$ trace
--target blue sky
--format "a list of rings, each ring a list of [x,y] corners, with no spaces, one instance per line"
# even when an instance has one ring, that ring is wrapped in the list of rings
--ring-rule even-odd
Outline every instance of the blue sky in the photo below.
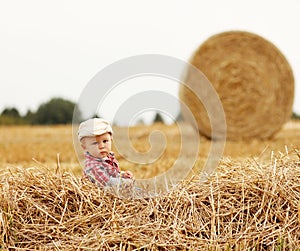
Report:
[[[200,44],[212,35],[221,32],[231,30],[240,30],[249,31],[262,36],[277,46],[287,59],[292,67],[295,79],[295,94],[294,111],[300,114],[300,57],[299,48],[300,40],[298,24],[300,23],[300,1],[294,0],[281,1],[257,0],[246,1],[230,0],[226,1],[218,0],[206,1],[194,0],[188,1],[168,0],[160,1],[156,0],[148,1],[138,0],[116,1],[87,1],[55,0],[51,1],[31,0],[24,1],[18,0],[0,1],[0,65],[1,69],[0,80],[1,85],[0,100],[0,112],[4,108],[10,106],[16,107],[23,115],[28,109],[35,110],[42,103],[55,96],[66,98],[76,102],[87,84],[97,73],[110,64],[127,57],[145,54],[159,54],[171,56],[187,61]],[[113,103],[109,103],[105,106],[115,110],[118,105],[118,100],[123,100],[130,96],[137,88],[125,89],[118,93]],[[156,89],[162,88],[176,96],[178,91],[176,87],[160,87],[165,84],[157,84]],[[145,81],[145,90],[155,87],[150,81]],[[111,110],[107,108],[101,113],[105,117],[110,117]]]

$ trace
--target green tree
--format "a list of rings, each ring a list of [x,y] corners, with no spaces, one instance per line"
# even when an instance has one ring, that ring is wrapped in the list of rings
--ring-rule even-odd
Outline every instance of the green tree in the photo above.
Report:
[[[155,124],[157,122],[164,123],[164,121],[160,113],[158,112],[157,112],[153,121]]]
[[[25,124],[26,122],[23,118],[19,113],[19,112],[16,108],[12,107],[8,107],[10,108],[5,108],[2,112],[0,116],[0,125],[16,125]]]
[[[36,113],[34,114],[33,119],[33,123],[36,124],[67,124],[72,122],[73,116],[73,112],[75,107],[75,103],[71,102],[71,101],[60,98],[52,98],[51,100],[47,102],[40,105]],[[75,111],[79,112],[78,110]]]
[[[300,115],[295,112],[293,112],[292,117],[292,119],[300,119]]]
[[[20,116],[19,112],[16,108],[12,107],[13,108],[6,108],[2,111],[1,116],[6,116],[16,118],[20,118]]]
[[[30,124],[32,124],[34,119],[35,113],[30,110],[27,110],[27,112],[25,116],[23,117],[24,121],[25,121]]]
[[[183,115],[180,111],[176,118],[176,121],[179,122],[184,121]]]

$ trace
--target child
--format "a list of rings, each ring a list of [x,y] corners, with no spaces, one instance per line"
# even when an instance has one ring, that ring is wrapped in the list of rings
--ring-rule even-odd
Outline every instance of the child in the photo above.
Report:
[[[134,179],[133,175],[130,171],[120,172],[118,161],[116,159],[113,152],[111,150],[113,134],[112,128],[108,121],[100,118],[95,118],[84,121],[80,124],[78,132],[78,138],[85,153],[85,161],[84,176],[88,178],[92,182],[96,184],[101,187],[111,187],[115,189],[124,188],[128,189],[133,187]]]

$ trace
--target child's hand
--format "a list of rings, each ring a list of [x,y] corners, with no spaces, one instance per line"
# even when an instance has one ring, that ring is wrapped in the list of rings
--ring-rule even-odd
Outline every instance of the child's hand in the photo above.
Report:
[[[120,177],[124,178],[134,179],[132,178],[134,178],[133,173],[130,171],[125,171],[121,173],[123,175]]]

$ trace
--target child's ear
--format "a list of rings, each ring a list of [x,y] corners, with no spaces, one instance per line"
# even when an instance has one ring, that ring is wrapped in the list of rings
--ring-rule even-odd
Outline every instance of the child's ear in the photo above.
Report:
[[[86,149],[86,145],[84,141],[84,138],[81,142],[81,145],[82,149],[86,150],[84,149]]]

